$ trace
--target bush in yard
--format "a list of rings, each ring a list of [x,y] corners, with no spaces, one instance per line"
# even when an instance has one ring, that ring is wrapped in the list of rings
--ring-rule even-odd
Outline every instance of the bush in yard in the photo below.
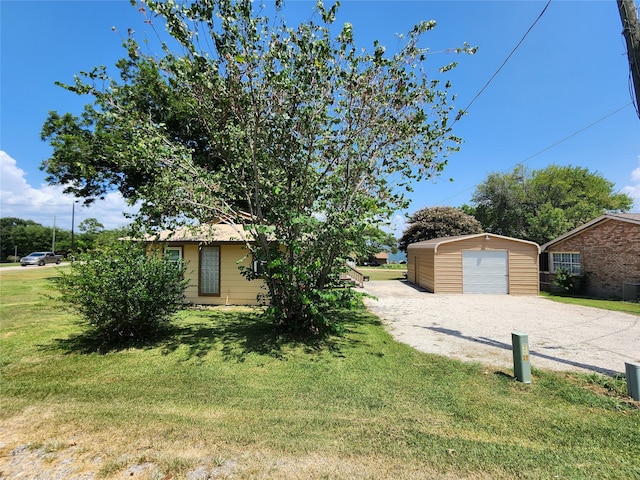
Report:
[[[571,273],[570,270],[564,267],[560,267],[556,269],[554,281],[554,285],[560,288],[565,293],[573,294],[577,292],[577,286],[574,281],[574,278]]]
[[[169,323],[171,316],[181,308],[187,283],[183,278],[184,266],[171,262],[167,255],[148,255],[142,245],[120,242],[101,250],[79,255],[72,263],[70,273],[62,272],[58,285],[63,301],[71,305],[90,326],[91,334],[108,344],[115,344],[150,339]]]

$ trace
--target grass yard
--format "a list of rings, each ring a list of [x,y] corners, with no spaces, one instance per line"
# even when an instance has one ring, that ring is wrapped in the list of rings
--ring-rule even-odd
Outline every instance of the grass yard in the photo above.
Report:
[[[614,300],[596,299],[552,294],[545,292],[541,292],[541,295],[551,300],[562,303],[585,306],[626,313],[637,315],[640,315],[640,303],[636,302],[627,302],[619,300]]]
[[[75,316],[53,307],[43,295],[55,281],[55,269],[31,269],[0,273],[1,359],[0,478],[73,478],[203,479],[207,478],[262,479],[514,479],[640,479],[640,408],[624,397],[624,381],[595,375],[561,374],[534,371],[532,386],[514,382],[508,372],[420,353],[393,340],[376,318],[364,311],[340,313],[348,328],[345,336],[314,344],[284,343],[260,317],[258,311],[247,308],[192,309],[179,313],[170,336],[154,344],[103,353],[96,352]]]
[[[376,267],[363,267],[361,266],[357,267],[364,275],[369,277],[371,281],[384,280],[401,280],[405,278],[404,274],[406,273],[406,265],[400,265],[395,264],[391,265],[388,265]]]

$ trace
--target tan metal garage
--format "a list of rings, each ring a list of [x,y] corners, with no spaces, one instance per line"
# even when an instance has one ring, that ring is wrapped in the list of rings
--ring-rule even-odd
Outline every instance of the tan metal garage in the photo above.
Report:
[[[408,270],[407,277],[409,281],[422,287],[433,293],[477,293],[531,295],[539,295],[539,273],[538,266],[539,246],[533,242],[492,234],[483,233],[462,236],[438,238],[412,244],[407,247]]]

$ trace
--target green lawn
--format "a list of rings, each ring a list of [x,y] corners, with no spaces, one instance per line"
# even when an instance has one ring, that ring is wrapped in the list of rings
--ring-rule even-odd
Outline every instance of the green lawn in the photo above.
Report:
[[[392,264],[394,265],[388,265],[376,267],[365,267],[359,266],[358,269],[360,271],[372,281],[383,280],[401,280],[405,278],[404,274],[406,273],[406,265]]]
[[[627,302],[619,300],[609,300],[585,298],[550,294],[546,292],[541,292],[541,295],[554,301],[562,303],[579,305],[627,313],[636,315],[640,315],[640,303],[636,302]]]
[[[64,478],[95,472],[102,478],[193,478],[193,472],[207,471],[212,478],[337,479],[514,479],[605,479],[640,478],[640,408],[624,397],[624,381],[593,375],[573,375],[534,371],[532,386],[515,382],[508,371],[423,354],[393,340],[377,319],[363,310],[339,314],[348,327],[346,335],[319,343],[295,344],[283,342],[259,316],[259,311],[247,308],[192,309],[178,314],[172,334],[158,343],[115,351],[96,353],[91,340],[83,337],[78,318],[55,307],[43,295],[55,281],[55,269],[29,269],[4,272],[0,275],[1,403],[0,471],[10,479],[16,450],[40,456],[39,479],[48,470],[76,468]]]

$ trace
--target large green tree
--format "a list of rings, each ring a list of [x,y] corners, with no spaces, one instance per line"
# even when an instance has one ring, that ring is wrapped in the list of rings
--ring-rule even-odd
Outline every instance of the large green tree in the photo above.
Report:
[[[472,199],[472,206],[465,209],[478,219],[486,231],[503,235],[530,240],[543,244],[609,211],[628,211],[633,203],[632,198],[623,193],[615,192],[613,183],[599,174],[582,167],[551,165],[541,170],[529,170],[521,166],[506,174],[494,173],[490,174],[485,181],[478,185]]]
[[[0,262],[8,261],[9,257],[13,257],[17,249],[18,258],[34,251],[46,251],[51,249],[54,235],[53,227],[44,226],[34,221],[11,217],[1,217],[0,222]],[[103,225],[94,218],[89,218],[79,223],[78,231],[75,235],[75,248],[80,251],[93,249],[94,247],[114,243],[115,239],[129,236],[131,232],[126,228],[105,231]],[[71,251],[71,230],[55,228],[55,247],[56,251]]]
[[[407,248],[409,244],[435,238],[480,233],[482,233],[482,226],[473,216],[469,215],[457,208],[446,206],[440,207],[424,207],[408,217],[408,225],[399,241],[399,249],[406,252]]]
[[[369,52],[355,45],[352,25],[334,28],[337,5],[327,8],[319,1],[315,20],[292,27],[285,24],[278,0],[270,18],[255,13],[251,0],[203,0],[187,3],[149,1],[138,8],[150,14],[147,23],[165,22],[174,48],[165,47],[162,55],[146,55],[132,36],[125,43],[128,56],[117,64],[119,79],[112,79],[102,67],[78,76],[68,90],[93,97],[81,117],[51,113],[43,128],[43,139],[49,140],[55,151],[44,165],[50,181],[89,201],[116,187],[131,201],[141,200],[140,224],[163,225],[184,217],[204,223],[219,218],[233,224],[248,223],[255,244],[247,242],[252,252],[265,260],[264,274],[274,322],[295,331],[318,332],[330,323],[329,310],[337,305],[344,290],[333,290],[346,258],[364,252],[372,242],[363,233],[406,204],[404,193],[413,180],[433,176],[444,168],[446,155],[458,148],[460,140],[452,134],[449,119],[452,109],[449,82],[440,79],[455,64],[443,65],[435,77],[427,49],[421,45],[425,34],[435,27],[435,22],[421,22],[405,35],[397,52],[389,55],[377,42]],[[474,52],[466,45],[457,51]]]
[[[18,257],[25,256],[34,251],[46,251],[51,250],[54,237],[54,229],[51,227],[47,227],[31,220],[26,220],[13,217],[0,218],[0,246],[1,256],[0,261],[7,261],[9,256],[14,256],[17,250]],[[55,229],[55,250],[64,250],[68,247],[70,236],[69,231],[57,228]]]

